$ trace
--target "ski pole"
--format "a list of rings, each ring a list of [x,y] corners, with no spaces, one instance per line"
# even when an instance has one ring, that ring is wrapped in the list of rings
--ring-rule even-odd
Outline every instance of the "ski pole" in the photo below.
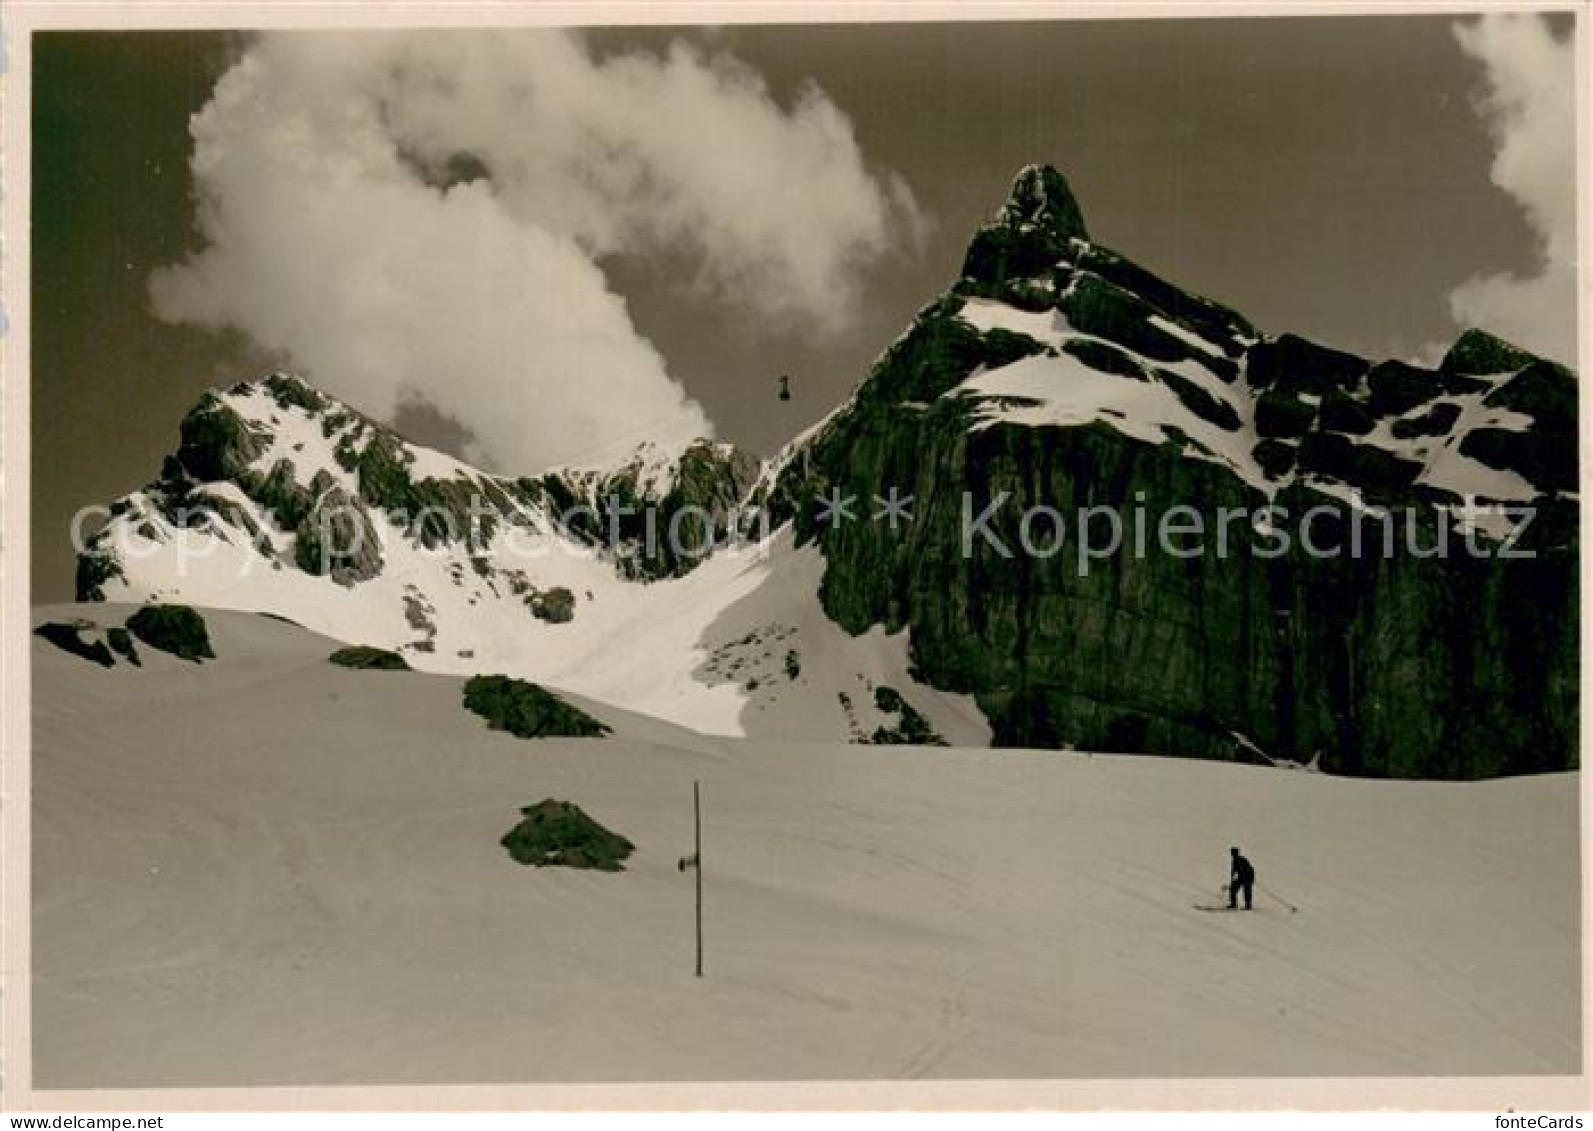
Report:
[[[1288,901],[1284,899],[1271,889],[1265,885],[1258,882],[1256,886],[1286,907],[1292,913],[1297,913],[1299,909]]]

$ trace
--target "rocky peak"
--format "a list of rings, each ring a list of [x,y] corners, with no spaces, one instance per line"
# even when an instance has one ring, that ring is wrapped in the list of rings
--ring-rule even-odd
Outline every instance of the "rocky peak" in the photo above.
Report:
[[[733,537],[739,524],[740,511],[758,477],[760,464],[730,443],[697,438],[681,446],[644,442],[618,464],[589,468],[567,468],[548,472],[540,481],[552,501],[568,512],[580,514],[581,522],[571,530],[578,536],[596,540],[605,531],[610,542],[617,533],[620,544],[611,547],[623,576],[644,581],[690,573],[717,545]],[[648,531],[675,529],[678,548],[669,540],[649,539]]]
[[[1007,201],[998,217],[1002,224],[1015,227],[1031,225],[1041,228],[1048,234],[1063,241],[1073,238],[1089,240],[1081,211],[1064,176],[1051,165],[1032,164],[1025,167],[1017,174]]]
[[[1017,174],[1009,197],[992,222],[985,224],[969,246],[962,273],[965,280],[995,296],[1010,297],[1011,293],[1053,286],[1055,267],[1067,256],[1074,241],[1088,242],[1088,236],[1080,209],[1063,175],[1049,165],[1028,165]]]
[[[1465,375],[1492,375],[1517,370],[1537,360],[1534,356],[1501,338],[1477,328],[1470,328],[1463,332],[1451,347],[1440,364],[1440,368],[1443,372]]]

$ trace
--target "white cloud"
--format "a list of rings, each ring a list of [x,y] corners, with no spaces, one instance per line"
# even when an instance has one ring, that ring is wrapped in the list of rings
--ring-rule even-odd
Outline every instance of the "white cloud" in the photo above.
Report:
[[[682,282],[768,326],[830,333],[845,328],[857,304],[860,268],[915,235],[918,212],[900,181],[868,172],[846,117],[815,87],[781,108],[756,74],[732,58],[675,46],[665,58],[633,54],[599,62],[570,34],[531,32],[267,34],[225,75],[192,126],[204,250],[151,278],[152,299],[160,317],[216,328],[233,326],[290,360],[327,389],[387,418],[418,393],[471,431],[480,461],[521,473],[559,462],[606,459],[644,439],[673,440],[710,432],[712,426],[636,328],[597,263],[611,253],[663,255],[690,273]],[[488,176],[443,188],[445,169],[464,156]]]
[[[1450,313],[1457,323],[1483,327],[1554,359],[1573,365],[1576,361],[1574,44],[1570,38],[1558,42],[1543,18],[1519,14],[1491,14],[1452,29],[1463,51],[1483,65],[1484,84],[1475,105],[1496,144],[1491,180],[1520,205],[1539,242],[1540,264],[1532,275],[1499,274],[1473,277],[1450,293]]]

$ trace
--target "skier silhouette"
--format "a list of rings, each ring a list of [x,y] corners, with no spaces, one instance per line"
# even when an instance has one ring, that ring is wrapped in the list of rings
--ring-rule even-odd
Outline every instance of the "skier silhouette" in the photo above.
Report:
[[[782,401],[787,401],[791,400],[791,394],[789,388],[789,376],[782,375],[779,379],[780,385],[778,395],[778,399]]]
[[[1255,881],[1255,872],[1253,866],[1241,853],[1239,847],[1231,847],[1232,864],[1229,888],[1229,909],[1237,909],[1237,896],[1242,890],[1246,909],[1252,909],[1252,888]]]

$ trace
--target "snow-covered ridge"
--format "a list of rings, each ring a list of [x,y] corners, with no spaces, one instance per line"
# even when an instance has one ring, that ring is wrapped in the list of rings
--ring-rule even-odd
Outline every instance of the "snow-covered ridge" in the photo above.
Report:
[[[1000,423],[1037,427],[1106,426],[1145,444],[1181,443],[1188,457],[1220,464],[1269,499],[1294,483],[1360,504],[1362,486],[1289,458],[1282,466],[1258,458],[1268,447],[1293,449],[1302,437],[1283,435],[1260,424],[1258,406],[1267,391],[1248,380],[1250,350],[1279,340],[1262,336],[1242,341],[1246,351],[1234,364],[1225,346],[1161,314],[1152,314],[1146,322],[1189,348],[1192,356],[1172,361],[1149,356],[1131,344],[1077,330],[1065,314],[1066,291],[1054,309],[1033,309],[982,295],[960,295],[956,317],[983,335],[998,331],[1030,338],[1044,351],[994,368],[981,366],[941,396],[975,401],[973,428],[982,429]],[[1492,466],[1468,451],[1468,438],[1478,431],[1529,433],[1536,418],[1497,402],[1500,389],[1523,371],[1520,366],[1458,379],[1468,384],[1374,418],[1342,437],[1359,448],[1411,469],[1411,484],[1458,521],[1468,521],[1464,500],[1502,504],[1531,500],[1551,490],[1510,467]],[[1302,436],[1340,432],[1324,418],[1322,394],[1298,392],[1292,398],[1311,419]],[[1365,372],[1342,397],[1362,411],[1376,399]],[[1103,353],[1138,370],[1131,375],[1091,362]],[[1481,524],[1492,534],[1502,533],[1497,523]],[[1040,279],[1024,282],[1031,295]],[[1075,239],[1074,250],[1089,246]]]
[[[739,458],[739,450],[731,443],[700,438],[675,445],[662,444],[651,440],[643,440],[622,456],[608,463],[567,465],[552,468],[543,474],[554,476],[586,492],[620,480],[625,480],[640,498],[663,499],[675,489],[679,480],[682,460],[687,452],[694,450],[726,462]]]
[[[971,426],[1108,427],[1140,443],[1177,445],[1189,458],[1218,463],[1267,498],[1296,484],[1333,495],[1462,512],[1468,499],[1501,504],[1551,496],[1560,507],[1577,488],[1574,374],[1478,329],[1464,331],[1436,368],[1369,360],[1289,334],[1265,335],[1232,308],[1168,281],[1091,239],[1065,177],[1049,166],[1028,165],[1017,173],[1008,200],[973,237],[956,284],[914,324],[925,333],[886,378],[884,399],[917,414],[932,399],[972,401]],[[946,330],[948,319],[981,335],[982,345]]]
[[[279,457],[332,471],[339,485],[353,492],[359,486],[352,473],[338,466],[337,445],[361,439],[367,429],[384,434],[413,478],[506,486],[515,480],[489,474],[448,454],[404,439],[391,429],[320,392],[295,374],[275,373],[258,382],[243,382],[218,395],[220,400],[271,439],[269,455],[262,458],[267,465]],[[706,450],[727,461],[737,453],[730,443],[697,439],[671,445],[645,439],[607,462],[551,467],[528,474],[531,479],[557,478],[574,487],[602,484],[624,477],[642,498],[661,499],[675,487],[683,454],[692,449]],[[272,390],[303,389],[305,397],[325,401],[320,409],[285,402]]]
[[[816,598],[824,562],[816,547],[796,550],[787,531],[759,530],[664,575],[640,576],[588,527],[574,527],[562,508],[591,506],[595,492],[625,489],[630,499],[744,497],[758,475],[730,445],[701,441],[676,450],[646,444],[618,464],[515,480],[492,476],[441,452],[407,443],[387,428],[290,375],[277,374],[209,395],[184,423],[182,446],[157,481],[118,500],[81,564],[97,600],[158,602],[272,613],[339,640],[394,649],[418,670],[455,674],[501,672],[541,681],[710,734],[760,733],[834,741],[864,741],[899,722],[873,702],[877,687],[899,692],[948,741],[982,746],[990,732],[971,701],[921,686],[911,677],[906,634],[850,636],[828,620]],[[327,571],[301,552],[319,530],[316,507],[349,508],[364,532],[356,568]],[[487,519],[468,527],[468,537],[428,538],[410,507],[453,508],[484,501]]]
[[[441,522],[453,542],[503,524],[562,538],[574,552],[607,551],[589,529],[571,530],[567,511],[576,503],[589,508],[605,492],[623,490],[628,501],[659,502],[681,486],[682,469],[690,463],[744,467],[747,461],[731,445],[700,440],[672,447],[645,442],[609,465],[560,468],[516,479],[490,474],[448,454],[404,439],[389,427],[320,391],[296,375],[278,372],[207,394],[182,423],[182,444],[155,481],[112,504],[112,528],[129,525],[147,541],[161,542],[181,529],[209,528],[224,540],[237,540],[231,524],[258,543],[258,549],[293,556],[297,519],[329,500],[356,507],[362,514],[381,516],[414,537],[417,515],[432,524],[426,542]]]

